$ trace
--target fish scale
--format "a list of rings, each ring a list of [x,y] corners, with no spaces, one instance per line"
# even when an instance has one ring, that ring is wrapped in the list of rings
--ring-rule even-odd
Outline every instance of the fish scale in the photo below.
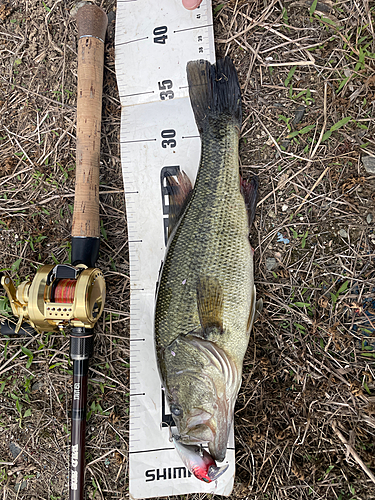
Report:
[[[164,266],[159,289],[174,290],[172,298],[165,301],[164,296],[159,293],[156,311],[156,343],[161,346],[168,346],[178,335],[200,330],[200,325],[196,300],[196,285],[198,277],[204,275],[217,277],[224,286],[224,329],[230,328],[233,349],[243,356],[243,351],[247,345],[247,339],[243,339],[243,330],[249,319],[253,281],[253,270],[251,250],[248,235],[249,231],[245,203],[240,191],[240,184],[238,168],[238,133],[233,125],[222,121],[222,144],[217,144],[218,140],[215,134],[209,133],[202,137],[202,158],[192,197],[169,247]],[[218,338],[217,343],[227,351],[228,345],[223,346]],[[243,304],[239,311],[238,303]],[[243,345],[240,350],[238,342]]]
[[[170,234],[165,258],[158,286],[155,313],[155,344],[160,374],[177,428],[180,434],[180,441],[185,445],[208,442],[210,452],[215,460],[222,461],[225,457],[228,435],[232,424],[234,405],[241,382],[242,365],[256,308],[253,269],[253,252],[249,240],[249,223],[254,217],[248,214],[255,209],[256,187],[249,184],[243,190],[239,172],[238,142],[241,123],[240,91],[235,68],[228,57],[214,65],[204,61],[189,62],[187,68],[190,98],[201,139],[201,159],[194,188],[191,193],[184,176],[180,174],[177,181],[171,181],[170,207],[173,212],[181,205],[182,215],[170,219],[175,225]],[[187,202],[180,201],[184,192]]]

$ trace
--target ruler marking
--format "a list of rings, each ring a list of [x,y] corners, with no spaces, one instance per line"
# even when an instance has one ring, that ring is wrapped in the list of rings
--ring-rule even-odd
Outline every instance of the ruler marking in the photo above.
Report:
[[[176,448],[172,447],[168,447],[170,448],[163,448],[148,450],[133,451],[129,451],[129,454],[149,453],[150,452],[158,452],[168,450],[173,450]]]
[[[115,44],[115,48],[121,46],[130,44],[136,42],[144,40],[146,40],[150,37],[142,37],[142,38],[131,40],[126,42],[122,42],[117,44]],[[135,1],[137,0],[133,0]]]
[[[131,143],[148,142],[150,142],[157,141],[156,137],[155,139],[146,139],[138,140],[124,141],[120,141],[120,144]]]
[[[148,91],[144,92],[131,94],[120,96],[118,97],[123,98],[124,98],[136,96],[149,94],[153,94],[156,92],[154,91]]]
[[[199,26],[188,28],[178,30],[174,30],[174,33],[177,33],[189,31],[204,28],[211,27],[214,25],[212,24],[206,24],[208,25]]]
[[[166,448],[150,449],[133,451],[129,451],[129,454],[135,454],[144,453],[157,452],[169,450],[173,450],[176,448],[172,447],[164,447]],[[236,449],[232,447],[228,447],[227,450],[234,450]]]

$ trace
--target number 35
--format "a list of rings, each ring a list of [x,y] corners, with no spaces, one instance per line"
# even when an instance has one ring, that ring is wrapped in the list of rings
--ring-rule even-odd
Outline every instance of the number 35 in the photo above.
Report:
[[[171,80],[163,80],[162,82],[158,82],[159,91],[160,90],[161,90],[160,94],[160,98],[161,100],[172,99],[174,98],[174,92],[171,90],[173,86],[173,84]]]

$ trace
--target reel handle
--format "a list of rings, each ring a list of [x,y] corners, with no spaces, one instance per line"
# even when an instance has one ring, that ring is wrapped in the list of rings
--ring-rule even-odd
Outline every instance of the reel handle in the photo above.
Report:
[[[24,321],[20,326],[17,332],[17,323],[11,319],[7,319],[1,325],[0,329],[1,335],[5,335],[9,336],[13,335],[24,336],[36,336],[37,332],[31,325]]]
[[[94,238],[99,239],[100,234],[99,211],[99,173],[101,130],[102,93],[104,57],[104,41],[108,21],[106,13],[98,6],[85,3],[78,10],[76,16],[79,37],[78,46],[78,74],[77,97],[77,120],[76,171],[75,196],[72,231],[73,240],[77,238]],[[92,239],[90,244],[92,248]]]

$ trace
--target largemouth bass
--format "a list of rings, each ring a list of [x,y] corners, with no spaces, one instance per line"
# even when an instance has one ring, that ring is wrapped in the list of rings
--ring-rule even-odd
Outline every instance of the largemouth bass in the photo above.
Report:
[[[238,146],[241,123],[241,94],[236,71],[230,59],[226,58],[213,65],[204,60],[188,62],[187,70],[190,98],[201,139],[201,158],[194,189],[185,174],[181,172],[177,178],[169,178],[170,195],[169,238],[167,249],[158,284],[155,314],[155,343],[159,370],[172,415],[179,433],[179,442],[184,445],[208,444],[213,460],[224,461],[236,398],[241,384],[242,365],[255,315],[261,304],[256,302],[253,269],[253,252],[249,240],[249,226],[254,218],[257,190],[257,178],[249,183],[242,181],[239,172]]]

